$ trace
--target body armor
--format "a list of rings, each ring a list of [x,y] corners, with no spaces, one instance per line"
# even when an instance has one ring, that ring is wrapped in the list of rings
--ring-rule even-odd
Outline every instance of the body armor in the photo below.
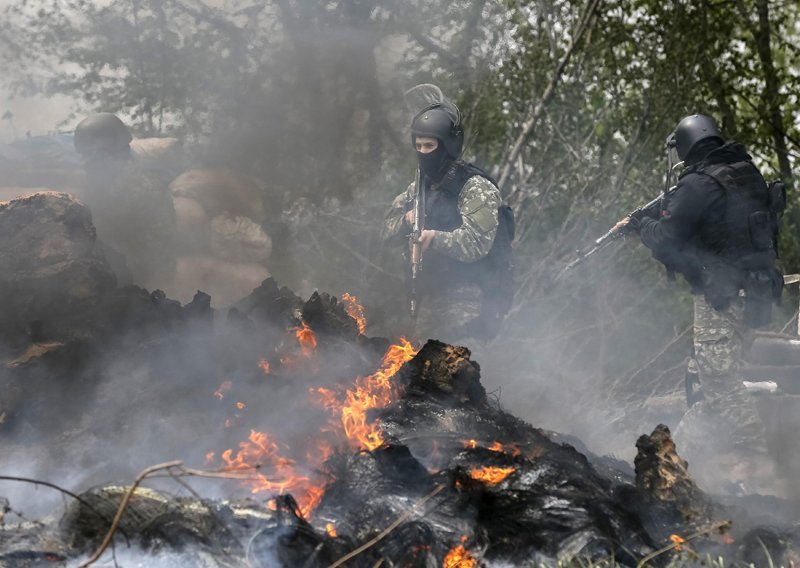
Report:
[[[432,249],[427,252],[421,279],[421,292],[424,294],[433,292],[437,293],[463,285],[476,284],[482,288],[484,303],[496,296],[511,299],[511,243],[514,237],[514,225],[513,214],[507,205],[502,205],[498,213],[498,224],[497,233],[492,247],[486,256],[474,262],[462,262],[449,257]],[[497,185],[488,174],[476,166],[460,161],[455,161],[440,183],[433,190],[427,180],[423,180],[422,185],[426,193],[426,228],[441,231],[453,231],[461,226],[462,222],[458,207],[459,195],[467,180],[473,176],[478,175],[487,179],[493,184]]]
[[[767,184],[742,147],[737,144],[728,144],[714,151],[704,160],[688,169],[683,175],[694,174],[711,177],[723,191],[724,197],[721,206],[709,212],[704,222],[684,253],[678,270],[682,272],[693,287],[702,289],[709,303],[716,309],[725,309],[742,289],[747,297],[746,318],[752,326],[764,325],[769,318],[769,308],[774,300],[779,299],[782,286],[782,276],[776,267],[777,216],[771,204]]]

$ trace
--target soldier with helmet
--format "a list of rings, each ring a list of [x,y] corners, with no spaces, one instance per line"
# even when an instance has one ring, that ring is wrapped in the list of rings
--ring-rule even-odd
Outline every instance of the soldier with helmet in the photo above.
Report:
[[[692,405],[677,427],[676,436],[681,453],[696,467],[692,471],[712,487],[726,475],[746,490],[769,490],[773,466],[767,455],[765,429],[758,415],[754,400],[743,385],[741,370],[743,353],[753,340],[752,329],[770,322],[772,303],[780,297],[783,279],[776,265],[777,235],[781,196],[774,196],[773,185],[768,185],[741,144],[725,142],[713,120],[705,115],[692,115],[681,120],[667,141],[668,152],[675,152],[684,165],[675,190],[658,218],[626,218],[616,226],[638,233],[642,241],[669,270],[683,275],[691,287],[694,299],[694,355],[689,364],[689,375],[697,373],[703,398]],[[697,471],[708,462],[717,468]]]
[[[453,342],[467,337],[484,338],[494,335],[510,303],[510,247],[513,236],[513,218],[509,209],[503,205],[498,187],[489,175],[481,169],[460,159],[464,141],[464,132],[459,112],[453,103],[443,98],[418,111],[411,122],[411,144],[416,153],[419,178],[394,200],[384,222],[383,237],[388,245],[406,245],[415,222],[415,203],[418,196],[423,197],[424,208],[420,210],[424,220],[417,241],[421,248],[422,258],[418,284],[419,302],[415,315],[415,336],[421,340],[432,338]]]
[[[78,124],[74,133],[74,146],[85,162],[86,184],[83,198],[91,210],[99,241],[121,284],[133,283],[152,290],[165,287],[173,278],[174,266],[173,246],[175,225],[175,214],[172,200],[164,184],[155,176],[138,165],[130,149],[132,137],[127,126],[112,113],[99,113],[87,117]]]

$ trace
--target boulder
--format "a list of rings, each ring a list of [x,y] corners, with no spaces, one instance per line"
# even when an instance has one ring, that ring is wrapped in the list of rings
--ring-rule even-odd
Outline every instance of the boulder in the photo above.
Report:
[[[97,299],[116,287],[116,280],[104,257],[95,248],[96,234],[89,209],[70,195],[54,192],[41,192],[0,203],[0,329],[7,326],[31,326],[38,322],[55,319]]]

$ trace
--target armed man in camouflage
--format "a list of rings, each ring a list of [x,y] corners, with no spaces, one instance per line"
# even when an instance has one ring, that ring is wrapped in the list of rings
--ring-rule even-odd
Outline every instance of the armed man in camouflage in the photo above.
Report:
[[[130,149],[132,137],[126,125],[112,113],[99,113],[87,117],[77,125],[74,135],[74,146],[85,162],[86,184],[82,197],[90,208],[100,244],[118,278],[120,284],[136,284],[151,290],[167,286],[174,276],[175,211],[171,197],[164,183],[137,163]]]
[[[419,183],[413,183],[395,199],[385,219],[383,234],[386,244],[407,246],[414,221],[414,206],[418,186],[424,197],[424,227],[418,239],[423,254],[418,284],[419,308],[415,317],[415,337],[422,341],[433,338],[449,342],[458,341],[468,337],[485,339],[494,335],[510,304],[510,244],[513,237],[513,217],[504,205],[495,182],[480,168],[460,160],[464,139],[464,133],[457,108],[447,100],[427,106],[415,116],[411,125],[411,140],[419,164]]]
[[[768,456],[764,425],[759,417],[753,397],[746,392],[741,373],[743,354],[753,340],[752,329],[770,322],[772,303],[781,296],[782,274],[776,267],[776,252],[778,219],[782,206],[741,144],[725,143],[712,119],[702,114],[683,118],[667,141],[668,151],[674,150],[685,164],[676,189],[659,218],[626,218],[617,225],[638,232],[642,241],[669,270],[683,274],[694,293],[694,356],[689,363],[689,373],[697,373],[704,398],[692,406],[682,419],[676,431],[678,449],[691,465],[693,473],[708,488],[718,489],[720,481],[727,479],[735,483],[734,491],[772,491],[774,466]]]

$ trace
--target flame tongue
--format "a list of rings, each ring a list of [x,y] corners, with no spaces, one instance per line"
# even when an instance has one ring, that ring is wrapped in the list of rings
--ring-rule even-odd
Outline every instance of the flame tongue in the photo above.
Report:
[[[295,329],[295,335],[301,347],[301,349],[305,357],[311,357],[317,346],[317,337],[315,332],[303,321],[301,321],[301,327]]]
[[[464,546],[468,536],[462,536],[460,544],[449,551],[443,562],[443,568],[473,568],[477,567],[477,561],[473,555]]]
[[[359,303],[356,297],[348,293],[344,293],[341,298],[347,314],[356,321],[360,335],[365,333],[366,327],[366,318],[364,314],[364,308]]]
[[[497,485],[503,481],[517,469],[513,467],[503,468],[499,467],[483,466],[485,467],[472,468],[470,471],[470,476],[471,478],[482,482],[488,485]]]
[[[383,437],[376,422],[367,424],[367,414],[370,409],[386,407],[396,396],[396,390],[389,380],[399,369],[402,365],[416,355],[416,350],[405,338],[401,338],[401,343],[390,346],[383,359],[380,369],[375,373],[367,377],[360,377],[356,379],[354,387],[346,391],[345,398],[340,411],[342,424],[350,446],[354,449],[374,450],[384,443]]]
[[[253,474],[253,479],[247,482],[253,494],[265,492],[294,494],[303,516],[307,516],[318,503],[325,489],[321,484],[315,485],[308,476],[300,475],[294,461],[281,455],[279,445],[266,434],[251,430],[248,441],[240,442],[238,453],[229,448],[221,455],[228,471],[252,471],[255,467],[259,470]]]

